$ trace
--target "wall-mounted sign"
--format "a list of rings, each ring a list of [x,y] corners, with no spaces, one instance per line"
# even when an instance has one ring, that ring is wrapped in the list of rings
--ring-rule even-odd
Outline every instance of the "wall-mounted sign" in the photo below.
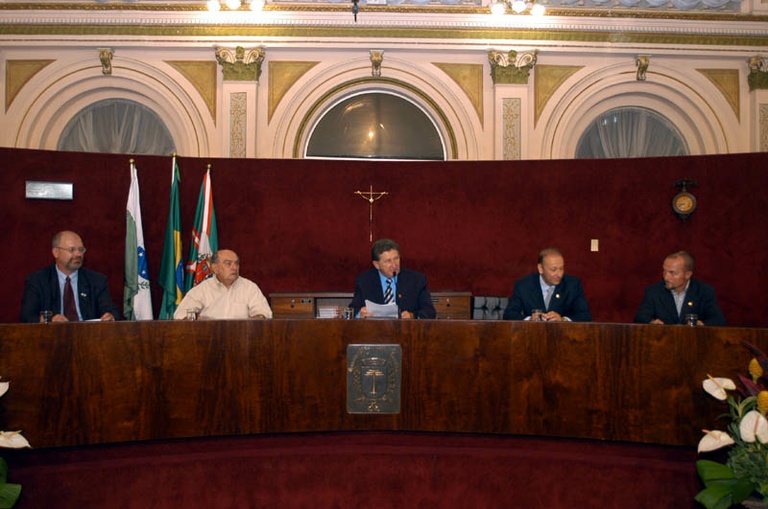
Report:
[[[73,183],[52,182],[34,181],[26,181],[26,191],[25,198],[30,199],[69,200],[73,200]]]

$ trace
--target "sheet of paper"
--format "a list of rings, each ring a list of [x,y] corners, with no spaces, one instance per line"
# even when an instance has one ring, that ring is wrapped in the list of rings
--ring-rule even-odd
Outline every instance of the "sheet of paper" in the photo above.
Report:
[[[397,306],[395,302],[388,304],[379,304],[366,300],[365,302],[365,306],[373,318],[398,318],[398,311]]]

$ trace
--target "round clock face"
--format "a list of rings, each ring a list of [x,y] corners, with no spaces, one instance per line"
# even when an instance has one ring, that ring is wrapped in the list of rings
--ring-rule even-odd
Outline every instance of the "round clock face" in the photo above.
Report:
[[[686,192],[682,192],[677,195],[673,200],[673,208],[677,213],[682,214],[689,214],[693,212],[696,207],[696,200],[694,196]]]

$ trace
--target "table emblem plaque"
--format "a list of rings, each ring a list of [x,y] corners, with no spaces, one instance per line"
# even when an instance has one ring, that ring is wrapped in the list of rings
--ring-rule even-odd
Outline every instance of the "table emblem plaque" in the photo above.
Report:
[[[347,413],[377,413],[396,414],[400,412],[402,350],[400,344],[349,344],[347,350]]]

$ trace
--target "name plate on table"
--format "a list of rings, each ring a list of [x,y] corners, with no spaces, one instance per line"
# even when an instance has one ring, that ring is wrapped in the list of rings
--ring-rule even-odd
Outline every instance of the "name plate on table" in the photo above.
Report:
[[[355,414],[377,413],[386,414],[400,414],[402,353],[402,347],[398,344],[349,344],[347,350],[347,412]]]

